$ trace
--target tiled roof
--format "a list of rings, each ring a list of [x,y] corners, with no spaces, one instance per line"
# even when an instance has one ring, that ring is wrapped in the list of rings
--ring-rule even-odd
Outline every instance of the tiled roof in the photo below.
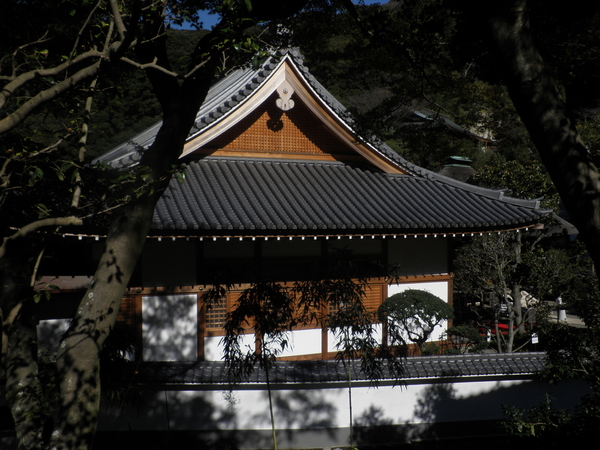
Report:
[[[544,217],[544,212],[537,209],[535,202],[503,198],[501,192],[465,185],[449,179],[431,178],[386,174],[363,167],[334,162],[312,162],[209,157],[188,164],[183,185],[174,179],[156,207],[152,228],[161,234],[186,230],[188,234],[209,235],[293,235],[362,234],[445,233],[513,228],[534,222]]]
[[[502,191],[485,189],[469,185],[411,164],[374,136],[362,139],[384,159],[399,167],[409,175],[392,175],[338,163],[228,159],[209,157],[187,165],[185,184],[180,185],[174,180],[156,208],[153,224],[154,235],[240,236],[260,232],[266,236],[271,235],[384,234],[478,232],[525,227],[536,223],[550,212],[540,210],[538,201],[521,200],[504,197]],[[297,50],[288,50],[273,56],[257,69],[247,67],[233,72],[212,86],[187,140],[193,139],[229,115],[251,98],[285,60],[290,61],[302,75],[313,91],[333,114],[352,128],[352,121],[344,107],[310,74]],[[137,163],[141,151],[151,145],[161,122],[97,159],[115,167],[128,167]]]
[[[230,73],[225,77],[216,82],[210,89],[205,100],[197,114],[195,124],[190,131],[188,140],[192,139],[209,127],[213,125],[220,119],[231,113],[252,95],[280,64],[283,53],[280,53],[268,59],[259,69],[248,67],[241,68]],[[104,162],[114,167],[128,167],[137,163],[140,158],[140,151],[149,147],[154,141],[155,137],[163,122],[158,122],[153,126],[112,150],[101,156],[96,161]]]
[[[525,378],[533,376],[544,368],[545,352],[531,353],[461,355],[451,356],[411,357],[404,360],[404,375],[397,381],[387,372],[380,382],[395,381],[402,383],[421,383],[435,380],[448,381],[467,381],[472,379]],[[138,371],[137,383],[141,385],[191,389],[228,383],[225,362],[194,362],[186,363],[164,362],[146,362],[141,365]],[[274,384],[346,383],[348,379],[348,370],[342,363],[332,360],[323,361],[277,361],[269,372],[269,381]],[[266,383],[266,375],[263,369],[256,368],[248,378],[241,383],[245,385],[253,385]],[[360,369],[360,361],[349,361],[352,382],[370,381]]]
[[[307,82],[313,91],[327,106],[336,115],[343,121],[351,125],[353,120],[345,107],[312,75],[303,63],[303,57],[297,49],[288,49],[280,51],[265,61],[259,68],[245,67],[232,72],[217,82],[211,87],[203,104],[197,114],[195,124],[190,131],[188,141],[194,138],[230,114],[247,101],[287,58],[292,62]],[[96,159],[114,167],[128,167],[137,163],[140,158],[140,152],[152,144],[162,122],[158,123],[112,150]],[[434,176],[434,173],[408,162],[376,136],[362,136],[363,139],[376,149],[382,155],[398,164],[407,172],[427,176]],[[419,112],[430,119],[438,119],[439,115],[431,112],[425,113]]]

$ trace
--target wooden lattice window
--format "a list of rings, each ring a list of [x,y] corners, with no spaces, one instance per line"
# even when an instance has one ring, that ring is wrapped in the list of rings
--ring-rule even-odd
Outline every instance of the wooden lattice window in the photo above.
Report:
[[[228,304],[227,300],[227,296],[225,296],[214,302],[212,302],[210,306],[207,306],[205,320],[206,328],[212,330],[221,330],[225,325],[226,318],[227,314],[227,308]]]

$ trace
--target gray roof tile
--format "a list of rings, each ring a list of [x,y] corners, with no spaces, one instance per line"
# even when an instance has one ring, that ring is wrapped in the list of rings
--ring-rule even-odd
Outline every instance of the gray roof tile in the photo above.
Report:
[[[451,379],[459,381],[473,378],[522,377],[534,376],[544,368],[545,352],[529,353],[468,355],[420,357],[406,358],[403,365],[404,373],[398,381],[406,383],[416,383]],[[137,380],[138,385],[154,386],[156,385],[183,388],[200,388],[204,385],[228,384],[225,362],[192,362],[186,363],[164,362],[145,362],[140,368]],[[343,383],[348,380],[347,369],[342,363],[332,360],[325,361],[277,361],[268,374],[270,381],[277,384],[294,383]],[[256,368],[248,379],[241,381],[245,385],[264,384],[267,380],[263,369]],[[367,377],[361,370],[359,361],[349,361],[353,381],[369,381]],[[385,364],[384,377],[378,381],[394,380]]]
[[[515,228],[535,223],[549,212],[539,209],[538,202],[505,198],[502,192],[475,187],[443,176],[411,164],[375,137],[365,139],[380,155],[403,168],[410,176],[390,175],[360,167],[331,163],[317,163],[208,158],[187,165],[185,184],[172,182],[156,209],[153,224],[155,234],[219,235],[270,234],[325,235],[329,233],[359,234],[364,233],[388,234],[473,232]],[[305,68],[298,50],[288,50],[273,56],[257,69],[248,67],[237,70],[215,83],[199,111],[188,139],[192,139],[230,114],[247,101],[282,62],[284,55],[288,56],[314,90],[336,115],[352,126],[347,111]],[[161,122],[97,159],[115,167],[126,167],[136,164],[143,149],[151,145]]]
[[[325,235],[329,233],[359,234],[446,233],[511,228],[534,222],[544,216],[545,212],[535,208],[535,203],[511,202],[508,198],[501,199],[485,190],[456,185],[438,180],[386,174],[364,167],[334,162],[317,162],[208,157],[188,164],[183,185],[174,179],[158,203],[153,220],[153,228],[159,234],[180,233],[192,235],[223,234],[243,235],[261,232],[266,235],[299,234]]]

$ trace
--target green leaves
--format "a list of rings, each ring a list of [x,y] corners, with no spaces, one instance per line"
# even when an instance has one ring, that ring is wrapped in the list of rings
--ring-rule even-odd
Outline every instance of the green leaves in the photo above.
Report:
[[[514,161],[494,161],[494,163],[480,168],[477,174],[473,175],[469,181],[474,184],[494,189],[502,188],[508,189],[507,195],[512,197],[528,199],[537,198],[542,198],[542,203],[543,207],[553,209],[557,212],[560,199],[556,189],[543,165],[539,161],[531,160],[526,162],[513,160]]]
[[[561,448],[567,445],[578,447],[588,443],[596,433],[600,418],[598,407],[600,399],[597,392],[593,390],[591,394],[585,396],[583,403],[578,407],[571,410],[559,408],[554,405],[551,396],[547,394],[542,402],[537,406],[529,408],[518,408],[506,405],[502,406],[506,419],[502,424],[508,432],[523,437],[537,438],[532,443],[537,448]]]
[[[39,303],[42,299],[49,300],[50,300],[51,296],[51,292],[49,291],[59,291],[60,289],[58,286],[47,283],[43,287],[36,290],[33,294],[33,299],[35,303]]]
[[[388,331],[392,345],[406,345],[408,341],[415,343],[422,347],[429,338],[437,325],[454,317],[453,308],[443,300],[427,291],[412,289],[392,295],[383,302],[378,311],[381,321],[388,321]]]
[[[185,179],[185,172],[186,166],[183,164],[179,165],[172,165],[171,168],[171,172],[176,178],[179,184],[181,185],[184,183]]]
[[[31,166],[29,169],[28,176],[29,174],[29,180],[28,184],[29,186],[33,186],[36,182],[44,178],[44,173],[40,167],[35,166]]]

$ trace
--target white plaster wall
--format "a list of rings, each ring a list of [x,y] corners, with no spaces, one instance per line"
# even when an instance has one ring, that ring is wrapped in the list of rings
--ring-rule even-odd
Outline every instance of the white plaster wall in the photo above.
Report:
[[[55,354],[58,350],[58,346],[63,335],[67,330],[70,323],[71,319],[50,319],[48,320],[41,320],[37,326],[37,331],[39,346],[40,350],[46,350],[51,354]]]
[[[285,333],[285,338],[287,341],[288,345],[286,349],[277,356],[282,357],[316,354],[321,354],[322,332],[320,328],[318,329],[298,330]]]
[[[555,405],[560,408],[572,407],[585,390],[582,384],[566,383],[554,386],[531,380],[504,380],[410,385],[405,387],[381,386],[377,388],[353,386],[352,391],[353,419],[355,425],[385,425],[428,424],[436,422],[452,422],[498,420],[504,417],[501,405],[524,407],[538,405],[548,391],[555,399]],[[115,421],[113,429],[152,430],[234,430],[269,430],[270,426],[267,391],[240,389],[232,392],[222,391],[162,391],[152,394],[148,399],[144,411],[140,414],[128,414],[128,424],[123,421]],[[349,423],[349,392],[347,387],[318,389],[293,389],[273,390],[276,428],[292,430],[347,427]]]
[[[142,330],[143,360],[148,361],[197,361],[198,349],[197,295],[146,296],[142,297]]]
[[[335,334],[332,330],[328,330],[328,352],[334,352],[338,351],[338,343],[340,342],[340,334]],[[373,324],[373,330],[374,328],[373,337],[376,339],[377,343],[381,344],[383,335],[383,329],[382,324]],[[339,350],[342,350],[341,347]]]
[[[204,345],[205,361],[223,361],[224,349],[222,342],[223,336],[204,337]],[[254,351],[255,345],[255,339],[254,334],[246,334],[241,336],[241,347],[250,351]]]
[[[288,343],[284,351],[278,353],[278,357],[285,357],[316,354],[321,354],[321,329],[311,329],[307,330],[300,330],[284,333]],[[208,361],[219,361],[223,359],[223,346],[221,342],[223,336],[216,336],[214,337],[207,337],[204,339],[205,351],[205,359]],[[254,334],[246,334],[241,337],[242,341],[242,348],[248,351],[254,351]]]
[[[448,303],[448,293],[449,285],[447,281],[441,281],[439,282],[404,283],[402,284],[392,284],[388,286],[388,296],[391,296],[397,293],[403,292],[407,290],[414,289],[426,291],[438,297]],[[438,341],[444,339],[444,334],[447,329],[447,321],[443,321],[439,326],[435,327],[428,341]]]
[[[448,303],[448,281],[440,281],[438,282],[425,282],[413,283],[391,284],[388,287],[388,296],[408,290],[413,289],[423,290],[431,293],[435,295]]]

